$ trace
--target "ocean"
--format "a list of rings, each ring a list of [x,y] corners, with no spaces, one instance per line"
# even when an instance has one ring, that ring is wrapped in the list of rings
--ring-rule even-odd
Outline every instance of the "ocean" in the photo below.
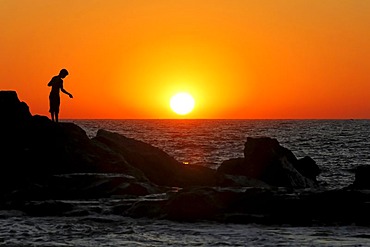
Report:
[[[247,137],[267,136],[277,139],[281,145],[291,150],[298,159],[308,155],[314,159],[322,171],[317,180],[329,189],[336,189],[346,187],[354,181],[354,169],[359,165],[370,165],[370,120],[62,120],[62,122],[72,122],[84,129],[89,137],[94,137],[98,129],[104,129],[146,142],[163,150],[179,161],[190,165],[195,164],[216,168],[225,160],[232,158],[243,157],[243,150]],[[104,212],[104,207],[115,203],[117,199],[108,199],[81,201],[72,202],[86,208],[95,207],[101,209],[90,215],[71,217],[30,217],[16,211],[0,211],[0,246],[7,246],[370,246],[370,228],[354,225],[344,226],[322,226],[300,227],[286,225],[270,226],[251,224],[246,225],[234,224],[222,224],[210,222],[182,223],[163,220],[141,219],[134,219]]]

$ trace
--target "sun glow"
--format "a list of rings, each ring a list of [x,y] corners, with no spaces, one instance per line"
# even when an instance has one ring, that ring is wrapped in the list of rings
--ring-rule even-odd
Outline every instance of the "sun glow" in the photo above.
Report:
[[[188,93],[184,92],[180,92],[182,93],[178,93],[171,97],[170,102],[170,106],[172,110],[176,113],[180,115],[185,115],[191,112],[193,109],[195,105],[195,101],[193,97]]]

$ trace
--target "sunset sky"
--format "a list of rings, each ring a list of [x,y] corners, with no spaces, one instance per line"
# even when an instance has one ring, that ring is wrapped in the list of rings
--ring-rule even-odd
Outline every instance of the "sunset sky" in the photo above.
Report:
[[[64,88],[73,94],[73,99],[61,94],[61,119],[155,119],[171,118],[266,119],[325,119],[370,118],[370,0],[146,0],[0,0],[0,90],[16,90],[20,100],[27,103],[32,114],[49,116],[48,96],[50,89],[46,83],[64,67],[71,73],[64,80]],[[170,109],[169,100],[176,92],[188,92],[195,98],[195,109],[187,116],[179,116]]]

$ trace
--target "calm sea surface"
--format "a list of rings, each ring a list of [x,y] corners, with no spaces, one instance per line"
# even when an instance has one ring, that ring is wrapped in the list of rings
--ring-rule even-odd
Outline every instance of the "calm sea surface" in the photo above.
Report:
[[[313,158],[323,171],[318,180],[329,188],[340,188],[351,184],[354,178],[353,169],[359,165],[370,165],[370,120],[65,120],[65,122],[74,122],[85,130],[89,137],[94,137],[98,129],[106,129],[146,142],[162,149],[179,161],[200,164],[215,168],[224,160],[237,157],[243,157],[243,148],[247,137],[266,136],[276,138],[281,145],[289,149],[299,158],[307,155]],[[209,222],[189,223],[181,223],[159,220],[135,219],[104,213],[75,217],[30,217],[14,211],[0,211],[0,246],[7,246],[370,246],[370,228],[357,226],[299,227],[285,226],[272,226],[228,224],[217,224]],[[83,207],[100,207],[103,213],[105,205],[115,203],[115,200],[77,201],[72,202]]]

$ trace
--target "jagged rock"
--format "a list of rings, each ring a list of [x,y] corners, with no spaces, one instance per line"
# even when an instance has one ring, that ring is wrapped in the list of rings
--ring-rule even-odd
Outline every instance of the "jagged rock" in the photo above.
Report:
[[[256,138],[248,137],[245,145],[244,154],[244,158],[233,159],[223,162],[218,169],[218,172],[234,175],[241,175],[260,180],[270,185],[275,186],[292,187],[296,188],[317,187],[316,176],[320,170],[314,161],[308,157],[298,160],[291,151],[281,146],[276,139],[265,137]]]

